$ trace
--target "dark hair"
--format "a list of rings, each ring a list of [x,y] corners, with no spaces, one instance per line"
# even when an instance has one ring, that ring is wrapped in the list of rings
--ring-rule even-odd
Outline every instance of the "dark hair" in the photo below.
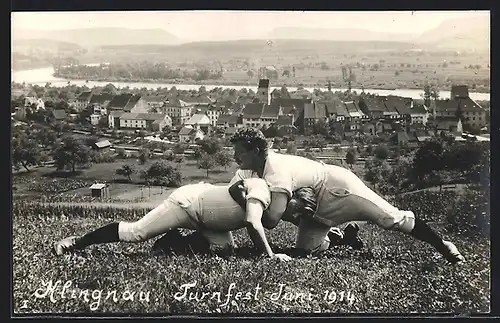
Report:
[[[312,217],[315,213],[317,208],[317,204],[316,197],[314,189],[313,189],[309,187],[303,187],[305,188],[300,188],[295,191],[294,192],[292,198],[296,199],[302,203],[301,214],[306,216],[310,216]]]
[[[253,128],[243,128],[239,130],[231,137],[230,142],[233,144],[238,143],[242,143],[247,150],[252,150],[258,148],[261,153],[266,153],[268,149],[268,145],[265,137],[261,131]]]

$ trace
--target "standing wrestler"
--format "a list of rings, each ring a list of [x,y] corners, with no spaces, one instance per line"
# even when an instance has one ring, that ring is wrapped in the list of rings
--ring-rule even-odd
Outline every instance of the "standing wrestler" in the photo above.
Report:
[[[325,238],[332,227],[351,221],[366,221],[374,223],[387,230],[396,230],[410,235],[419,240],[429,243],[451,263],[458,263],[465,260],[454,244],[441,238],[438,234],[424,222],[415,216],[412,211],[399,210],[366,186],[362,180],[349,170],[339,166],[329,165],[298,156],[282,154],[269,150],[266,139],[260,131],[250,128],[242,128],[231,139],[234,149],[234,156],[241,169],[247,170],[247,176],[257,176],[266,180],[270,187],[271,195],[271,202],[266,214],[263,218],[263,223],[266,228],[271,229],[275,227],[283,216],[293,191],[302,187],[311,187],[316,193],[317,209],[314,215],[310,217],[300,217],[296,242],[296,248],[309,252],[318,252],[326,250],[329,246],[329,242]],[[242,187],[236,183],[234,187]]]

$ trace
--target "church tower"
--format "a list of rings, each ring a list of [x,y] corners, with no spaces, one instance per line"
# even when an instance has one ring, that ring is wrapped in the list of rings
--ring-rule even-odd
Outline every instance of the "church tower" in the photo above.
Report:
[[[271,94],[269,84],[270,84],[269,79],[260,79],[259,82],[257,94],[257,98],[259,99],[259,102],[269,105],[271,102]]]

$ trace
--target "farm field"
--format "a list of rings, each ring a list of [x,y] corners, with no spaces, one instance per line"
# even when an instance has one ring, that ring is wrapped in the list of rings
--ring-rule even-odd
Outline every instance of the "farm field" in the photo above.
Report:
[[[151,255],[150,251],[154,239],[142,244],[114,244],[94,246],[81,252],[57,258],[50,251],[53,242],[69,235],[79,234],[116,220],[134,220],[147,210],[126,211],[103,207],[93,208],[28,204],[19,202],[14,205],[13,222],[14,312],[19,313],[65,312],[124,313],[128,312],[188,314],[205,313],[410,313],[483,313],[490,310],[489,289],[489,241],[484,238],[467,236],[449,231],[437,219],[432,224],[462,251],[468,262],[458,266],[451,266],[428,246],[400,233],[384,231],[370,224],[363,225],[359,235],[365,242],[365,248],[358,252],[346,247],[335,247],[320,257],[297,258],[286,264],[260,257],[255,252],[244,230],[236,231],[235,238],[239,247],[235,255],[223,257],[189,253],[162,255]],[[280,223],[277,228],[269,232],[271,242],[276,250],[285,250],[292,245],[296,227],[287,223]],[[222,295],[200,301],[203,292],[212,296],[215,291]],[[195,286],[183,297],[186,284],[197,282]],[[232,296],[225,296],[233,282]],[[444,211],[434,201],[434,209]]]
[[[165,198],[170,193],[173,188],[158,187],[154,186],[150,188],[140,183],[139,172],[148,169],[156,160],[149,160],[143,166],[135,159],[127,159],[123,160],[118,160],[112,163],[101,163],[93,164],[87,169],[82,169],[80,173],[73,177],[70,181],[83,183],[77,188],[71,188],[64,192],[64,196],[90,196],[89,186],[95,181],[110,183],[110,196],[112,200],[132,201],[139,199],[155,203]],[[23,172],[18,173],[13,177],[14,198],[21,196],[24,198],[30,198],[39,197],[49,192],[43,192],[44,185],[49,185],[62,180],[58,177],[54,177],[55,167],[41,167],[33,169],[30,173]],[[183,184],[196,183],[202,181],[212,183],[228,183],[236,171],[237,165],[234,163],[225,170],[221,167],[210,170],[208,178],[206,170],[199,169],[195,161],[187,160],[178,164],[173,164],[180,168],[183,178]],[[132,165],[138,171],[132,177],[132,183],[127,183],[125,178],[115,175],[115,170],[124,165]],[[34,187],[40,187],[35,190]]]

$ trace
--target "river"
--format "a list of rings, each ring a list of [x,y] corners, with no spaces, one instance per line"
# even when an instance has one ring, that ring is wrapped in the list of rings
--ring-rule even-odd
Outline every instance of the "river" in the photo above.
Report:
[[[86,85],[90,88],[98,86],[104,86],[107,84],[112,83],[115,87],[120,88],[128,87],[133,88],[139,88],[156,89],[160,87],[165,87],[170,88],[174,86],[180,90],[198,90],[201,85],[189,84],[148,83],[134,82],[117,82],[95,81],[75,80],[70,80],[59,78],[53,76],[54,71],[52,67],[19,71],[11,71],[11,80],[17,83],[44,85],[48,82],[53,86],[61,87],[67,85],[68,81],[74,85],[82,86]],[[369,89],[364,89],[365,92],[384,96],[391,95],[405,97],[410,97],[414,99],[420,99],[423,92],[421,89],[401,89],[391,90]],[[486,101],[490,101],[490,93],[482,93],[470,92],[469,95],[473,100]],[[233,88],[237,90],[244,88],[251,88],[251,86],[225,85],[203,85],[208,90],[218,87],[227,88]],[[440,91],[440,98],[446,99],[450,97],[450,91]],[[336,88],[332,88],[333,91],[344,91],[347,89]],[[289,91],[295,91],[297,87],[287,87]],[[312,92],[314,87],[303,87]],[[361,89],[352,89],[358,93],[362,91]],[[282,88],[280,87],[272,87],[272,89],[277,88]],[[321,88],[321,90],[326,90],[326,88]]]

